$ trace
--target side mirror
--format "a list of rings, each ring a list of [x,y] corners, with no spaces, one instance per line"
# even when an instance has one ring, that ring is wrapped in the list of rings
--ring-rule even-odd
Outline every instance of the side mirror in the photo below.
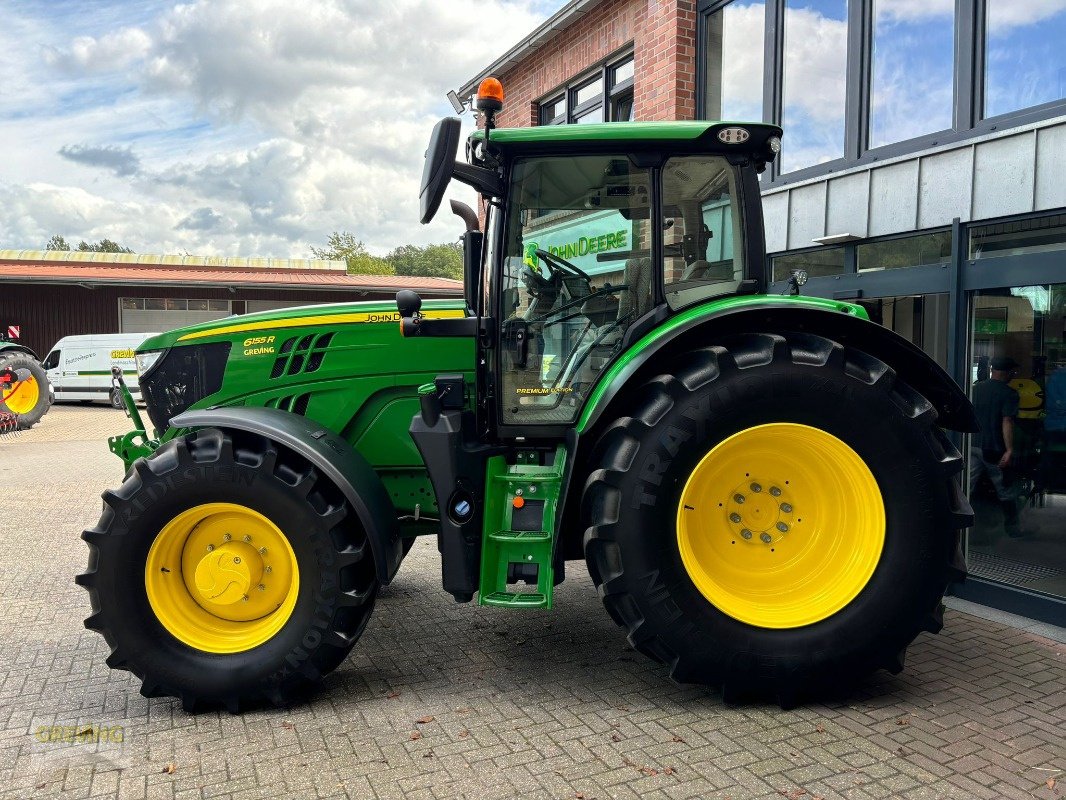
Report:
[[[455,117],[447,117],[439,121],[433,130],[426,156],[420,190],[420,219],[423,224],[430,222],[439,208],[445,191],[452,177],[460,137],[461,121]]]

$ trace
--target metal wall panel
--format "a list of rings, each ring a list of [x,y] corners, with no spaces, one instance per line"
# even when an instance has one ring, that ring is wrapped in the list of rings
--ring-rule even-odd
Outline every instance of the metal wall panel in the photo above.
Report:
[[[908,231],[915,228],[917,216],[918,178],[918,160],[914,159],[878,168],[871,171],[870,186],[869,237]]]
[[[788,213],[789,191],[783,191],[773,194],[763,195],[762,202],[763,207],[765,236],[767,252],[781,251],[788,248]]]
[[[1038,131],[1036,151],[1035,210],[1043,210],[1066,207],[1066,123]]]
[[[825,235],[834,235],[848,233],[863,237],[867,235],[868,224],[870,175],[866,170],[830,180],[828,188]]]
[[[876,166],[864,166],[845,173],[775,189],[763,198],[768,254],[811,246],[811,238],[842,233],[871,237],[951,225],[953,217],[968,222],[1066,207],[1066,118],[1038,122],[1022,130],[1002,131],[955,146],[947,146]]]
[[[792,189],[789,203],[788,226],[788,248],[793,249],[813,246],[812,240],[825,234],[826,191],[827,185],[825,181]]]
[[[973,147],[968,146],[958,149],[929,155],[922,158],[920,164],[918,210],[918,228],[923,229],[950,225],[954,218],[958,217],[964,222],[970,219],[973,163]]]
[[[975,147],[972,214],[972,219],[982,219],[1030,212],[1033,206],[1035,175],[1035,133],[1031,131],[1018,135],[979,143]]]

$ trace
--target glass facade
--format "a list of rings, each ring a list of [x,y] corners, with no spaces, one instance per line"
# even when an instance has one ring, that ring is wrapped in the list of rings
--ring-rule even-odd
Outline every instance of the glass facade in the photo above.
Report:
[[[1042,3],[1022,2],[1014,0],[987,0],[985,28],[984,117],[991,117],[1066,98],[1066,52],[1061,45],[1066,38],[1066,5],[1048,0]]]
[[[913,236],[906,236],[856,245],[857,268],[861,272],[884,270],[943,263],[947,263],[951,256],[951,231],[940,231]]]
[[[1055,596],[1066,598],[1066,441],[1066,284],[1058,283],[980,290],[972,298],[969,390],[983,430],[969,439],[969,491],[977,522],[970,533],[968,560],[972,575]]]
[[[1049,119],[1066,113],[1066,8],[1056,0],[734,0],[700,0],[699,114],[705,119],[758,120],[781,124],[785,131],[781,155],[763,177],[763,185],[866,163],[1000,130],[1014,118]]]
[[[848,2],[844,0],[785,0],[782,125],[787,132],[780,157],[783,172],[844,157],[844,149]]]
[[[704,33],[706,65],[705,119],[748,121],[760,121],[764,119],[763,104],[764,51],[762,45],[766,20],[766,3],[762,0],[736,0],[707,18]]]
[[[869,144],[872,148],[903,141],[951,127],[954,61],[954,2],[907,3],[896,0],[874,0],[873,45],[870,100]]]
[[[787,280],[793,271],[802,270],[806,271],[809,277],[820,277],[842,275],[845,271],[845,252],[843,247],[834,247],[800,252],[774,257],[772,263],[772,280],[777,281]]]

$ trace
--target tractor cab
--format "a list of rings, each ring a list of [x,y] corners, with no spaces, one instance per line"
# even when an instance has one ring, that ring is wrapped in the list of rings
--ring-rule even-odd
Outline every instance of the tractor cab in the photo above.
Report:
[[[503,92],[488,79],[477,100],[487,124],[466,141],[468,163],[456,162],[459,119],[443,119],[433,132],[422,184],[422,222],[431,220],[451,176],[476,188],[484,200],[484,233],[469,229],[466,238],[466,300],[471,318],[422,327],[410,312],[412,297],[400,304],[411,335],[478,335],[484,350],[486,391],[479,409],[487,428],[502,437],[559,435],[575,423],[604,370],[633,342],[684,309],[723,296],[757,293],[767,285],[758,176],[780,148],[780,129],[772,125],[700,122],[610,123],[558,128],[498,129],[492,121]],[[476,215],[466,209],[468,229]]]

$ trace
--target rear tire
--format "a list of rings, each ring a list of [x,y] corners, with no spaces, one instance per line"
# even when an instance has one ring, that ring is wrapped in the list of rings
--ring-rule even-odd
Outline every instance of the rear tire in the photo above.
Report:
[[[18,372],[24,371],[28,373],[28,378],[15,384],[9,389],[0,389],[0,411],[7,411],[16,415],[19,428],[23,430],[29,429],[43,417],[51,405],[51,396],[47,374],[38,361],[28,354],[19,352],[0,354],[0,369],[10,368]]]
[[[98,525],[82,534],[90,549],[88,570],[76,580],[90,592],[93,613],[84,625],[101,633],[112,649],[107,665],[129,671],[142,679],[142,695],[179,697],[188,712],[221,705],[233,712],[267,701],[281,706],[302,698],[325,675],[341,663],[360,636],[370,616],[378,588],[368,539],[343,495],[305,460],[262,437],[208,428],[164,444],[150,458],[137,460],[118,490],[103,492],[104,509]],[[234,646],[212,628],[220,618],[204,618],[203,600],[185,587],[193,577],[185,567],[184,545],[203,533],[208,517],[191,525],[186,542],[177,541],[175,552],[182,553],[160,579],[155,573],[157,542],[197,508],[246,508],[250,531],[258,518],[280,531],[262,560],[290,551],[295,578],[284,606],[278,598],[279,628],[268,628],[258,644]],[[242,547],[246,566],[255,560],[259,539],[241,546],[243,529],[228,524],[219,530],[234,529],[218,547]],[[239,591],[227,609],[251,608],[259,595],[250,584],[242,607]],[[270,575],[252,579],[265,584],[285,571],[281,566]],[[236,623],[236,627],[258,625],[274,611],[259,619]],[[233,627],[234,616],[224,616],[220,625]],[[195,553],[216,550],[200,543]],[[200,587],[201,573],[197,566],[195,585]],[[177,580],[159,589],[158,581]]]
[[[972,513],[958,485],[962,457],[935,424],[936,413],[928,401],[898,379],[889,367],[867,354],[810,334],[751,334],[688,353],[629,397],[628,413],[606,429],[596,447],[584,494],[585,552],[591,574],[606,607],[636,649],[667,665],[676,681],[720,685],[726,700],[774,698],[784,707],[848,687],[877,668],[900,672],[906,648],[920,631],[940,631],[943,593],[948,583],[963,578],[959,531],[972,523]],[[733,485],[709,486],[703,496],[720,491],[722,503],[704,502],[697,537],[722,537],[718,560],[711,559],[703,572],[692,571],[692,535],[686,531],[687,488],[718,444],[735,436],[773,423],[844,443],[871,472],[884,505],[883,538],[867,572],[835,608],[811,592],[807,621],[782,621],[792,587],[833,572],[794,576],[795,559],[765,567],[739,556],[746,547],[764,547],[760,559],[774,543],[760,544],[738,514],[729,517]],[[847,553],[853,528],[825,526],[822,541],[797,538],[813,531],[788,523],[795,546],[833,548]],[[762,445],[763,463],[810,464],[815,473],[822,469],[813,452],[787,452],[789,439],[780,437],[780,452]],[[848,511],[831,488],[821,501],[830,514]],[[745,568],[753,586],[782,586],[778,594],[747,595]],[[735,578],[722,601],[717,580],[731,570]],[[797,515],[812,504],[795,481]]]

